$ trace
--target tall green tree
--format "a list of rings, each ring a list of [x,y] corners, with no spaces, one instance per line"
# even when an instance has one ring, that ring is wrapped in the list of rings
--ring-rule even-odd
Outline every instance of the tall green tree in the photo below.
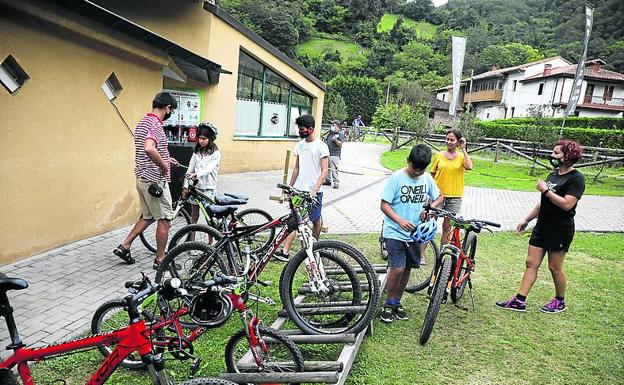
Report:
[[[377,103],[381,95],[380,82],[376,79],[364,77],[346,76],[339,75],[327,83],[331,91],[340,94],[345,102],[348,116],[350,120],[361,114],[365,122],[370,122],[376,108]]]

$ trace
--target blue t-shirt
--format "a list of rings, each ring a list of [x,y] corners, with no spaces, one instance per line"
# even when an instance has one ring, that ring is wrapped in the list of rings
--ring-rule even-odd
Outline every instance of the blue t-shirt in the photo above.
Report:
[[[381,199],[389,203],[396,214],[402,218],[416,224],[420,223],[419,217],[424,204],[427,200],[432,201],[436,199],[440,196],[440,192],[432,176],[427,172],[415,179],[411,178],[404,169],[393,173],[382,192]],[[385,216],[383,230],[383,237],[403,241],[411,241],[409,232],[402,229],[399,225],[387,216]]]

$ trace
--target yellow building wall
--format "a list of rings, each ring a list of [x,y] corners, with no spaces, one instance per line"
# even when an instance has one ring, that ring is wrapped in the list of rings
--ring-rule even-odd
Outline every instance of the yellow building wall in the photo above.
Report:
[[[224,70],[232,71],[231,75],[221,73],[219,83],[215,85],[203,85],[191,80],[185,84],[169,79],[164,79],[164,88],[192,89],[204,91],[204,103],[202,107],[203,119],[216,125],[220,131],[217,142],[222,154],[220,173],[227,173],[278,169],[283,169],[286,151],[293,149],[297,139],[288,138],[280,139],[264,139],[234,138],[236,120],[236,98],[239,52],[241,48],[307,93],[313,98],[312,113],[316,120],[319,131],[322,117],[324,91],[287,64],[210,12],[203,10],[203,2],[174,2],[163,0],[151,1],[149,7],[145,7],[144,2],[130,1],[122,2],[111,0],[100,0],[96,3],[180,45],[201,56],[221,65]]]
[[[202,9],[202,2],[152,1],[147,9],[144,2],[97,1],[102,5],[138,24],[220,65],[234,74],[221,74],[219,84],[211,85],[191,81],[181,84],[162,76],[163,66],[170,62],[165,54],[54,5],[38,0],[8,0],[12,7],[0,4],[0,36],[7,37],[0,40],[0,61],[12,54],[31,78],[15,95],[0,88],[0,101],[3,111],[0,121],[0,226],[0,266],[73,241],[102,233],[134,222],[139,210],[134,174],[134,145],[132,133],[137,122],[150,110],[153,96],[165,87],[198,89],[204,92],[202,116],[219,127],[218,144],[222,152],[221,173],[279,169],[283,168],[286,151],[294,148],[297,139],[234,139],[238,60],[240,47],[313,97],[312,113],[320,130],[324,92],[299,73],[211,13]],[[119,115],[100,87],[113,71],[124,89],[114,102],[119,110]]]
[[[109,47],[102,51],[101,45],[85,37],[13,10],[2,9],[0,13],[0,36],[7,37],[0,40],[0,62],[11,53],[30,77],[25,86],[12,95],[0,87],[0,104],[3,110],[0,124],[0,265],[29,255],[131,223],[137,217],[139,208],[134,181],[134,145],[132,135],[102,91],[101,85],[113,71],[124,88],[115,102],[132,130],[139,119],[150,110],[153,97],[162,87],[162,64],[152,63]]]

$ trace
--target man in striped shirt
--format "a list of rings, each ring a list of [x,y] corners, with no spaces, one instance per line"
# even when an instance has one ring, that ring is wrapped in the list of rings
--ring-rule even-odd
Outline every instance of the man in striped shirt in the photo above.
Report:
[[[136,261],[131,257],[130,248],[132,243],[136,237],[155,221],[157,221],[156,239],[157,249],[153,267],[156,269],[163,259],[171,220],[173,219],[172,201],[168,184],[170,180],[170,166],[179,167],[178,161],[170,157],[168,149],[167,137],[163,129],[163,121],[168,119],[177,107],[177,100],[167,92],[160,92],[155,97],[152,104],[153,110],[140,120],[135,129],[135,165],[136,185],[141,207],[142,215],[126,238],[113,252],[116,255],[130,265]],[[161,197],[153,197],[148,190],[154,183],[164,190]]]

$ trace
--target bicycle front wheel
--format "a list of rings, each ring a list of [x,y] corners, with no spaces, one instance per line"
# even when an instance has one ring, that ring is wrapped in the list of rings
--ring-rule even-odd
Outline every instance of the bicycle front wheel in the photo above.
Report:
[[[437,318],[438,313],[446,292],[447,285],[450,277],[452,264],[452,255],[449,253],[444,253],[441,258],[442,262],[435,279],[433,290],[430,299],[419,341],[422,346],[428,341]]]
[[[127,312],[124,308],[125,305],[123,300],[111,300],[101,305],[94,314],[91,324],[91,330],[92,334],[108,333],[128,326],[130,320]],[[125,359],[124,359],[120,365],[129,369],[138,370],[144,369],[146,366],[141,360],[141,358],[137,352],[133,352]],[[114,348],[114,346],[99,346],[98,348],[104,357],[108,357]]]
[[[304,249],[292,257],[282,272],[280,280],[280,297],[289,317],[296,326],[305,333],[318,334],[358,333],[367,327],[376,310],[379,298],[379,282],[370,262],[355,248],[343,242],[337,241],[319,241],[314,243],[313,249],[316,259],[322,263],[327,278],[323,281],[324,288],[314,288],[308,277],[307,256]]]
[[[302,354],[298,347],[281,331],[266,327],[258,326],[258,341],[257,346],[251,348],[245,330],[240,330],[230,338],[225,349],[225,359],[228,372],[235,373],[255,373],[259,372],[266,373],[293,372],[299,372],[303,371],[304,362]]]
[[[466,286],[470,280],[471,267],[465,259],[464,259],[460,268],[458,276],[458,280],[464,279],[457,287],[452,287],[450,295],[453,303],[456,303],[460,301],[465,291]],[[477,245],[477,235],[470,231],[464,240],[462,248],[467,258],[470,259],[474,267],[475,256]]]
[[[259,254],[268,249],[274,241],[276,231],[275,227],[273,227],[253,234],[248,237],[241,240],[241,244],[250,244],[250,248],[252,252]],[[263,210],[255,208],[251,208],[235,213],[235,217],[238,223],[243,226],[248,226],[263,225],[272,221],[273,219],[269,213]]]
[[[171,239],[173,234],[183,227],[188,225],[191,223],[190,216],[186,210],[182,206],[173,220],[171,220],[168,235],[168,243]],[[144,246],[150,251],[156,253],[156,236],[157,222],[155,222],[139,234],[140,239]],[[176,207],[173,208],[175,211]]]
[[[439,248],[435,241],[432,240],[427,243],[421,256],[420,267],[418,268],[411,268],[410,277],[405,291],[412,294],[422,290],[429,286],[433,273],[436,267],[439,266],[439,261],[440,253]]]

